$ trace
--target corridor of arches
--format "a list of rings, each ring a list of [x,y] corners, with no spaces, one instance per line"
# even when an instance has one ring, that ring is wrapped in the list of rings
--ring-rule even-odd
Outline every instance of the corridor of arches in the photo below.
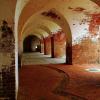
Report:
[[[18,100],[22,100],[27,98],[37,100],[71,100],[75,99],[80,100],[99,100],[100,98],[99,93],[100,89],[95,87],[99,87],[100,77],[100,55],[99,51],[100,43],[100,8],[95,2],[88,0],[58,0],[52,1],[45,0],[43,1],[39,0],[35,2],[31,0],[28,0],[25,5],[21,6],[23,9],[18,19],[18,23],[17,25],[18,29],[19,49],[19,60],[21,60],[19,64],[20,68],[19,79],[19,85]]]
[[[16,98],[18,100],[100,100],[100,4],[99,0],[12,0],[4,1],[0,1],[0,5],[1,3],[0,9],[4,9],[5,5],[7,10],[1,13],[0,20],[4,19],[0,30],[2,29],[4,33],[8,33],[3,30],[2,26],[12,29],[12,33],[15,40],[10,40],[14,43],[15,41],[15,53],[13,49],[13,51],[15,54],[14,61],[15,59],[15,67],[14,65],[13,70],[15,81],[14,85]],[[1,39],[0,44],[3,40],[1,38],[7,38],[6,40],[11,39],[10,34],[8,37],[0,33],[0,39]],[[10,93],[5,96],[11,98],[10,96],[14,96],[14,94]],[[0,45],[1,49],[3,46]],[[12,71],[12,69],[9,70]],[[9,58],[11,61],[10,57]]]

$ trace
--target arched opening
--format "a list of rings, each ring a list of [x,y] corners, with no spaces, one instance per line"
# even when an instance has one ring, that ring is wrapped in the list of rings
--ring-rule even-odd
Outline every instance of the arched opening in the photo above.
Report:
[[[38,16],[40,17],[44,13],[44,15],[47,14],[45,15],[47,16],[43,16],[41,17],[47,20],[53,21],[53,22],[58,24],[63,30],[64,28],[64,34],[65,32],[67,39],[66,37],[66,42],[64,42],[63,44],[65,43],[66,47],[66,64],[72,64],[73,62],[72,63],[72,37],[75,37],[75,39],[74,38],[73,41],[75,40],[75,43],[76,41],[77,40],[82,38],[84,37],[81,37],[84,32],[82,27],[78,27],[80,25],[81,26],[80,21],[82,20],[82,24],[83,22],[82,18],[84,18],[82,12],[83,10],[87,15],[88,11],[87,9],[92,7],[93,8],[91,5],[92,4],[88,2],[90,0],[85,0],[83,1],[88,1],[84,3],[82,2],[80,1],[82,0],[77,0],[75,1],[76,3],[72,2],[68,4],[69,3],[58,3],[61,0],[57,1],[57,3],[53,3],[52,4],[50,8],[48,6],[46,10],[46,6],[44,9],[41,10],[45,11],[41,13],[42,14]],[[33,25],[34,23],[34,21],[29,19],[30,15],[34,14],[32,15],[34,16],[32,16],[35,21],[35,19],[34,18],[35,12],[33,10],[29,10],[34,12],[33,13],[29,15],[26,21],[28,20],[29,22],[24,29],[25,31],[28,27],[28,30],[30,30],[30,32],[25,32],[27,33],[34,32],[32,31],[35,27],[32,27],[32,30],[30,26],[34,26]],[[75,71],[75,76],[77,71],[78,71],[77,75],[79,76],[80,76],[80,80],[83,75],[85,76],[83,72],[81,77],[81,74],[80,74],[78,75],[79,72],[82,72],[77,66],[76,64],[74,68],[78,69],[79,70],[74,70],[72,67],[73,71]],[[91,6],[85,7],[85,10],[84,8],[84,4],[91,4],[89,5]],[[73,72],[70,71],[69,70],[71,68],[68,68],[68,69],[68,73],[71,72],[72,75],[73,76]],[[52,9],[51,13],[49,10],[52,8],[56,8],[58,10]],[[54,35],[58,36],[55,31],[55,33],[50,37],[54,37],[52,36]],[[23,21],[24,25],[23,23],[22,27],[28,22],[25,22]],[[57,47],[60,45],[57,44],[56,47],[56,51],[58,51]],[[80,51],[76,50],[75,52],[75,56],[76,58],[76,53]],[[59,68],[58,67],[60,66],[53,65],[53,67]],[[51,100],[58,100],[58,97],[57,99],[51,98]],[[79,17],[78,18],[78,14],[77,12],[81,13]],[[26,71],[28,72],[32,72],[32,69],[28,70],[30,71]],[[61,83],[64,83],[62,82],[67,80],[65,79],[63,79]],[[75,88],[75,93],[77,89],[78,91],[78,88],[72,87]],[[47,89],[45,94],[44,92],[44,96],[46,96],[47,91]],[[63,90],[61,89],[60,93],[62,92],[63,94]],[[29,74],[28,77],[23,79],[27,79],[29,78]],[[38,71],[36,70],[36,77]],[[71,86],[76,86],[73,84],[71,84]],[[79,98],[79,99],[81,98],[76,96],[75,98]],[[32,3],[31,1],[32,7],[34,7]],[[75,19],[72,17],[70,16],[74,16],[75,18]],[[38,22],[40,23],[44,25],[44,23]],[[36,27],[39,26],[39,25],[38,23]],[[83,30],[81,31],[80,32],[80,28]],[[83,47],[80,45],[81,48],[85,48]],[[77,3],[79,3],[83,4],[81,5]],[[79,53],[77,57],[79,58]],[[67,70],[67,68],[65,68],[66,70],[63,71],[66,71]],[[57,4],[57,7],[54,6]],[[19,25],[18,27],[20,27],[20,22]],[[32,75],[32,77],[35,76],[35,75]],[[78,83],[76,82],[71,82],[74,83]],[[59,93],[59,91],[55,92],[58,93]],[[38,17],[37,19],[36,21],[38,21]],[[20,31],[17,33],[21,33]],[[65,67],[67,66],[69,65],[65,65]],[[86,82],[87,82],[87,78],[86,78]],[[72,98],[74,98],[73,96],[72,94]],[[42,98],[40,99],[44,99],[46,98]],[[79,21],[79,25],[76,24],[78,24],[78,23]],[[42,37],[45,38],[46,40],[46,37]],[[79,41],[78,44],[76,45],[79,45]],[[71,2],[69,0],[67,1]],[[79,38],[76,38],[77,36]],[[80,52],[83,54],[82,52],[84,51]],[[46,53],[49,54],[49,52]],[[78,58],[77,61],[79,61]],[[62,68],[62,67],[63,66],[59,67]],[[87,76],[89,74],[85,75]],[[45,75],[46,77],[48,76],[46,75]],[[64,78],[66,77],[64,76],[63,76]],[[38,76],[37,79],[39,79]],[[28,81],[24,82],[27,83],[27,82]],[[66,94],[67,96],[69,95],[67,94]],[[91,96],[90,100],[92,98]],[[70,0],[73,1],[75,0]],[[89,13],[90,14],[92,11]],[[43,72],[44,74],[44,69]],[[73,77],[72,77],[72,78],[73,81]],[[36,82],[35,80],[34,83]],[[96,86],[98,85],[97,83]],[[66,89],[65,87],[65,89],[64,92]],[[68,0],[64,0],[66,1]],[[83,8],[81,8],[82,6]],[[28,9],[27,11],[29,11]],[[68,23],[67,21],[68,19]],[[20,28],[19,30],[21,30]],[[87,30],[86,28],[85,30]],[[77,31],[78,29],[79,31]],[[21,38],[23,38],[22,36]],[[60,42],[56,42],[58,43]],[[46,48],[48,49],[50,48]],[[46,50],[48,51],[50,50]],[[81,83],[83,83],[82,81]],[[45,84],[44,86],[46,86]],[[78,87],[77,85],[76,87]],[[34,88],[33,90],[35,90]],[[77,94],[76,92],[75,94]],[[61,47],[60,48],[61,50]],[[46,66],[47,68],[47,65]],[[51,68],[51,65],[50,66]],[[93,72],[93,69],[92,70]],[[40,76],[40,73],[39,74]],[[78,79],[79,81],[79,78]],[[54,84],[53,85],[54,87]],[[37,91],[37,88],[36,89]],[[40,91],[40,88],[39,89]],[[73,94],[73,91],[72,92]],[[84,93],[85,95],[85,92]]]
[[[23,42],[23,51],[24,53],[31,52],[35,52],[39,51],[40,53],[41,50],[40,45],[39,38],[37,38],[37,37],[33,35],[30,35],[26,37]]]
[[[39,14],[33,15],[31,16],[26,23],[23,28],[21,34],[28,33],[29,28],[31,31],[35,28],[40,26],[41,25],[45,25],[43,26],[47,25],[42,21],[45,20],[49,21],[59,26],[60,28],[61,29],[62,29],[66,36],[66,43],[63,44],[66,44],[66,64],[72,64],[72,35],[70,27],[67,21],[67,20],[63,14],[54,8],[52,9],[50,9],[47,11],[44,10],[44,11],[37,13]],[[59,32],[59,29],[55,28],[57,29],[52,29],[54,30],[50,29],[50,32],[52,32],[48,34],[57,34],[55,33]],[[57,18],[53,18],[52,15],[53,13],[56,17],[57,15]],[[38,25],[33,26],[33,23],[31,22],[34,22]],[[46,26],[50,28],[52,26],[50,25],[49,27],[49,24]],[[46,14],[49,14],[49,16],[46,16]],[[47,28],[44,30],[48,31]],[[41,21],[42,24],[40,24]],[[43,27],[42,27],[43,29],[45,28]],[[53,35],[50,36],[52,37]]]
[[[66,44],[66,64],[72,65],[72,34],[69,23],[68,24],[67,20],[63,14],[55,8],[53,8],[47,11],[45,11],[41,13],[42,17],[43,18],[47,19],[51,21],[52,21],[57,24],[62,28],[64,33],[65,33],[66,41],[65,46]]]

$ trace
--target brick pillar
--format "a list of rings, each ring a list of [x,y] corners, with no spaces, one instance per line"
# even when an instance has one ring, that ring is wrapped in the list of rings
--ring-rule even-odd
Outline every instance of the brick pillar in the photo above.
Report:
[[[44,45],[44,55],[46,55],[46,39],[45,38],[43,39]]]
[[[54,58],[54,36],[55,35],[51,36],[51,57]]]
[[[21,63],[22,55],[18,54],[18,67],[21,68]]]
[[[46,55],[51,55],[51,36],[50,38],[49,36],[45,38],[46,44]]]
[[[44,54],[46,55],[50,55],[51,53],[51,37],[46,37],[44,40]]]
[[[66,53],[66,48],[65,44],[66,40],[66,34],[61,31],[60,33],[59,31],[53,35],[52,40],[52,55],[53,53],[52,57],[59,58],[64,56],[65,54],[66,56],[65,51]]]
[[[44,41],[45,40],[41,39],[41,53],[44,53]]]
[[[71,43],[67,43],[66,48],[66,64],[71,65],[72,65],[72,44]]]
[[[40,53],[42,53],[42,40],[40,40]]]

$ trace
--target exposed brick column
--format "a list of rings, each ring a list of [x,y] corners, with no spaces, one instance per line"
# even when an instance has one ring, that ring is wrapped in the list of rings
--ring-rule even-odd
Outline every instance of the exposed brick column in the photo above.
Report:
[[[20,54],[18,54],[18,66],[20,69],[22,64],[21,63],[22,55]]]
[[[50,55],[51,53],[51,37],[46,37],[44,40],[44,54],[46,55]]]
[[[41,41],[41,53],[44,53],[44,40],[43,39],[39,40]]]
[[[66,64],[72,65],[72,44],[71,43],[67,43],[66,48]]]
[[[40,53],[42,53],[42,40],[40,40]]]
[[[51,38],[51,57],[54,58],[54,35],[52,35]]]
[[[46,55],[46,40],[47,39],[43,38],[44,46],[44,55]]]
[[[62,57],[65,55],[66,49],[66,45],[65,47],[66,43],[65,45],[66,39],[66,34],[61,31],[58,31],[57,33],[53,35],[53,43],[52,44],[54,45],[53,48],[54,46],[53,50],[54,48],[53,53],[54,51],[53,56],[53,57],[57,58]]]
[[[51,54],[51,37],[47,37],[45,38],[46,42],[46,54],[49,55]]]

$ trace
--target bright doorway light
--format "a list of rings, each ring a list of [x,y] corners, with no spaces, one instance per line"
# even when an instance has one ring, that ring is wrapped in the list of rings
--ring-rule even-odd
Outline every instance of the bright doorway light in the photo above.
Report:
[[[85,71],[92,72],[100,72],[100,68],[89,68],[84,70],[87,70]]]
[[[35,48],[37,49],[37,45]]]

